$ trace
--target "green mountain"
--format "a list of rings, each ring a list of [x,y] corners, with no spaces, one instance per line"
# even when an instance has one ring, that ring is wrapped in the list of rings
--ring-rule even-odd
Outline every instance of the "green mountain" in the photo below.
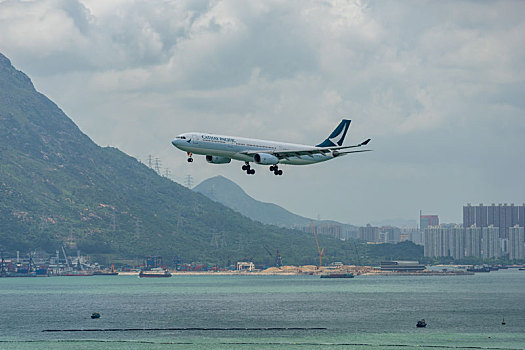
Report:
[[[87,136],[49,99],[37,92],[27,76],[14,68],[6,57],[0,54],[0,251],[11,254],[18,250],[22,253],[37,249],[52,253],[64,244],[72,251],[79,249],[102,263],[117,260],[138,260],[147,255],[161,255],[169,265],[175,255],[184,261],[223,264],[247,258],[257,263],[270,263],[273,259],[266,250],[280,250],[285,264],[314,264],[317,260],[317,248],[311,234],[256,222],[200,194],[181,186],[162,176],[138,161],[115,148],[98,146]],[[365,245],[322,236],[320,243],[325,249],[325,262],[340,261],[348,263],[376,261],[381,258]],[[362,259],[357,258],[358,251]]]
[[[99,147],[87,136],[49,99],[37,92],[27,76],[14,68],[5,56],[0,56],[0,250],[11,253],[18,249],[22,252],[38,248],[52,253],[63,244],[94,256],[100,260],[119,258],[133,259],[153,254],[163,255],[166,261],[176,255],[188,262],[195,261],[223,264],[241,259],[252,259],[261,263],[270,259],[264,245],[274,251],[280,249],[286,264],[315,263],[315,242],[311,235],[255,222],[218,203],[160,176],[156,172],[115,148]],[[326,238],[324,242],[329,259],[343,260],[344,254],[339,241]]]

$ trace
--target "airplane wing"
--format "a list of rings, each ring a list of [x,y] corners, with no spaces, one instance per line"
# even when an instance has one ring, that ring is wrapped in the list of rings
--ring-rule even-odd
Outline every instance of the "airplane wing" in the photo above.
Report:
[[[258,153],[265,153],[273,155],[280,159],[287,159],[291,157],[309,156],[313,156],[315,154],[323,154],[325,155],[331,153],[335,156],[344,154],[362,152],[369,151],[371,150],[350,151],[346,151],[340,152],[342,150],[359,147],[363,146],[369,143],[371,139],[368,139],[356,145],[346,146],[324,147],[314,147],[301,149],[291,150],[266,150],[248,151],[240,152],[241,154],[250,155],[254,155]]]

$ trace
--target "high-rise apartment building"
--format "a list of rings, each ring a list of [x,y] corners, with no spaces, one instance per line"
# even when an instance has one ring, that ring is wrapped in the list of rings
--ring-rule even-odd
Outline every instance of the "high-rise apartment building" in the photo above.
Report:
[[[499,258],[501,255],[501,250],[499,232],[499,228],[495,227],[492,225],[488,227],[481,227],[482,233],[482,245],[481,249],[483,258]]]
[[[478,227],[486,227],[488,226],[487,221],[488,223],[488,209],[487,207],[480,204],[481,205],[475,207],[475,225]]]
[[[518,207],[518,226],[521,227],[525,227],[525,204],[521,205],[523,206]]]
[[[408,240],[412,241],[414,243],[419,245],[423,245],[424,240],[423,237],[424,233],[423,233],[417,228],[408,228],[406,227],[401,229],[401,234],[407,234],[408,236]]]
[[[502,204],[486,206],[481,205],[477,206],[472,206],[470,203],[463,207],[463,227],[468,228],[475,224],[478,227],[488,227],[492,225],[499,228],[500,238],[508,238],[509,228],[518,225],[523,228],[525,224],[525,203],[521,206],[516,206],[513,204]]]
[[[379,235],[385,237],[379,241],[381,241],[387,243],[396,243],[400,241],[400,237],[401,231],[399,228],[392,226],[383,226],[379,228]]]
[[[508,255],[511,260],[525,259],[525,236],[524,232],[525,218],[525,204],[520,206],[505,204],[487,206],[473,206],[469,204],[463,207],[463,226],[442,225],[438,226],[430,225],[424,231],[424,255],[430,257],[450,256],[456,259],[461,259],[465,257],[498,258]],[[425,223],[421,222],[423,228]]]
[[[509,237],[508,242],[509,259],[513,260],[516,259],[525,259],[525,233],[524,228],[517,225],[513,227],[509,228]]]
[[[375,227],[370,225],[368,223],[366,227],[359,227],[358,233],[359,239],[364,240],[368,242],[378,242],[379,240],[379,227]]]
[[[465,228],[465,256],[481,257],[481,248],[482,228],[472,225],[471,227]]]
[[[425,228],[424,235],[425,233],[424,244],[424,256],[431,257],[439,257],[448,256],[448,232],[443,228],[439,226],[430,226]]]
[[[453,228],[448,228],[449,233],[448,235],[449,241],[448,245],[449,255],[450,256],[457,260],[461,259],[465,257],[465,236],[463,227],[457,225]]]
[[[499,215],[500,207],[495,205],[493,202],[491,205],[487,207],[487,224],[488,226],[492,225],[499,228]],[[463,227],[467,227],[469,226],[465,226],[465,222]],[[466,205],[470,207],[470,204]],[[465,221],[465,216],[464,219]]]
[[[471,206],[470,202],[465,206],[463,208],[463,227],[470,227],[475,224],[475,219],[476,215],[475,211],[475,207]]]
[[[457,225],[455,227],[445,226],[431,226],[426,228],[424,232],[425,237],[424,252],[424,256],[431,257],[441,257],[450,256],[456,259],[462,259],[465,255],[465,237],[464,230],[461,226]]]

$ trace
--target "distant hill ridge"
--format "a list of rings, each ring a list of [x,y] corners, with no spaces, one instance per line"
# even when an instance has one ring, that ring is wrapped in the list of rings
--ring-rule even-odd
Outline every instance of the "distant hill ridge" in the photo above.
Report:
[[[220,175],[205,180],[195,187],[194,191],[201,193],[209,198],[222,204],[252,219],[262,223],[291,228],[298,227],[309,227],[312,221],[318,226],[335,225],[341,227],[343,232],[355,237],[358,229],[353,225],[345,224],[329,220],[315,220],[292,213],[278,205],[259,201],[248,195],[242,188],[232,181]]]
[[[275,204],[258,201],[250,196],[238,185],[232,181],[220,175],[205,180],[192,189],[195,191],[201,193],[207,197],[224,205],[252,219],[260,222],[279,226],[292,227],[295,225],[306,225],[310,223],[311,219],[297,215]]]

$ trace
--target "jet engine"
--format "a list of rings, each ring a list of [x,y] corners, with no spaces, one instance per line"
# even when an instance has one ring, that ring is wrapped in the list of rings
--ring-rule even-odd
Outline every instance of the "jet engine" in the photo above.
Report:
[[[274,165],[278,163],[279,159],[273,155],[265,153],[258,153],[254,155],[254,159],[255,163],[262,165]]]
[[[231,158],[216,156],[206,155],[206,160],[208,163],[217,164],[226,164],[231,162]]]

